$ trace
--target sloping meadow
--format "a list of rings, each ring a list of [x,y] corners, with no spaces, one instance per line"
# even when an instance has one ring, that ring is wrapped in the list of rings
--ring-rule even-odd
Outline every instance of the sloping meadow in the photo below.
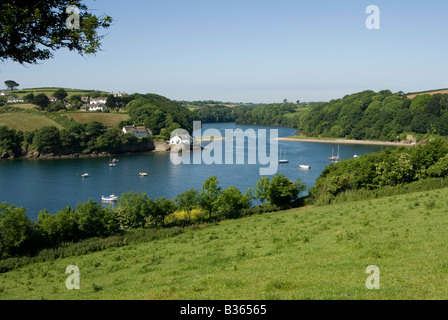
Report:
[[[158,299],[162,300],[229,299],[292,299],[448,299],[448,263],[446,257],[448,218],[448,188],[390,197],[313,208],[297,209],[234,220],[223,221],[217,225],[190,231],[168,238],[106,250],[81,256],[34,264],[0,275],[0,299]],[[366,272],[367,266],[377,266],[380,272],[378,280],[379,289],[370,290],[365,286],[370,274]],[[79,289],[67,289],[67,279],[73,275],[65,273],[68,266],[77,266],[79,270]]]

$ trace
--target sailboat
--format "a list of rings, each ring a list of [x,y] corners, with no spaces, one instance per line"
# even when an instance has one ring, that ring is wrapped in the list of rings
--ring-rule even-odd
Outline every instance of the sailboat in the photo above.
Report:
[[[109,167],[115,167],[116,165],[116,163],[110,159],[112,158],[110,156]]]
[[[337,156],[334,156],[334,147],[332,150],[332,156],[330,157],[329,158],[330,161],[335,162],[339,162],[340,158],[340,154],[339,156],[340,151],[340,147],[338,145],[338,152]]]
[[[284,152],[284,157],[282,154],[282,149],[281,151],[281,160],[280,158],[279,163],[289,163],[289,160],[286,159],[286,149]]]

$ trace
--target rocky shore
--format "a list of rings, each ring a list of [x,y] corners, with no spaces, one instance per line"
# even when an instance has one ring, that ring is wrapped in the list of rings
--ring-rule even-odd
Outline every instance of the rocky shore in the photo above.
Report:
[[[128,154],[148,152],[169,152],[170,148],[168,144],[164,142],[157,141],[153,142],[148,142],[147,144],[134,146],[124,146],[112,153],[104,152],[81,153],[61,154],[44,154],[34,150],[26,151],[21,154],[0,153],[0,159],[10,160],[23,158],[33,160],[42,160],[65,159],[88,158],[104,158],[116,155],[123,154]]]

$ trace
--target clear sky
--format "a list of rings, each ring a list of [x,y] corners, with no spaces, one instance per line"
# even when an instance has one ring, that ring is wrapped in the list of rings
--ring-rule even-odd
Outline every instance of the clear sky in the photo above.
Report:
[[[159,94],[175,100],[216,100],[238,102],[280,102],[284,99],[291,101],[326,101],[368,89],[377,91],[385,89],[408,92],[448,87],[448,0],[417,1],[413,0],[192,0],[158,0],[142,1],[90,0],[85,2],[96,15],[109,14],[114,20],[112,27],[107,30],[102,49],[96,56],[82,57],[66,50],[56,51],[54,59],[45,61],[38,65],[23,66],[7,61],[0,65],[0,88],[5,80],[14,80],[20,84],[20,88],[43,87],[59,87]],[[365,10],[371,4],[380,8],[380,30],[368,30],[365,25],[368,15]]]

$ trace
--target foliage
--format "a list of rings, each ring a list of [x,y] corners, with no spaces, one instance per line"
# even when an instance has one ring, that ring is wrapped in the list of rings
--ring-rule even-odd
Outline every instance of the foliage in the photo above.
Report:
[[[276,206],[283,208],[289,208],[293,202],[297,200],[301,192],[305,191],[306,185],[302,183],[300,178],[295,182],[293,182],[282,174],[277,174],[270,182],[265,192],[266,198],[270,203],[271,205]]]
[[[54,97],[61,101],[65,99],[68,95],[68,93],[64,90],[66,89],[61,88],[57,90],[53,93],[53,95]]]
[[[447,159],[448,149],[448,145],[444,140],[439,138],[431,141],[423,145],[419,145],[411,148],[407,147],[401,147],[394,150],[388,149],[382,152],[363,156],[358,159],[345,160],[327,167],[316,181],[315,185],[310,190],[310,195],[314,202],[322,202],[322,198],[328,203],[340,194],[347,193],[351,191],[364,189],[369,190],[409,183],[431,177],[446,177],[448,173],[448,163]]]
[[[17,131],[13,129],[9,129],[5,126],[0,126],[0,154],[3,154],[7,156],[13,155],[14,156],[19,156],[21,153],[21,145],[24,139],[24,135],[21,131]]]
[[[47,95],[43,93],[39,93],[41,94],[37,94],[32,101],[32,103],[38,106],[40,110],[45,110],[48,106],[50,103],[50,101]]]
[[[27,216],[24,208],[17,208],[13,206],[9,206],[7,203],[0,204],[0,258],[15,254],[22,244],[28,239],[31,229],[31,223]]]
[[[14,90],[14,88],[21,86],[16,82],[12,80],[8,80],[4,82],[7,88],[12,91]]]
[[[300,133],[308,136],[323,137],[346,138],[360,140],[384,140],[395,141],[407,136],[406,133],[437,134],[448,135],[448,125],[446,121],[448,116],[448,94],[437,94],[432,96],[428,94],[420,95],[411,100],[405,96],[398,93],[394,94],[388,90],[384,90],[377,93],[369,90],[349,95],[341,99],[333,100],[326,104],[318,105],[307,110],[299,119],[298,126]]]
[[[209,213],[209,218],[211,218],[214,211],[217,207],[218,203],[217,200],[221,193],[221,187],[218,186],[219,183],[216,176],[212,176],[207,179],[203,184],[199,199],[199,204],[202,209]]]
[[[109,16],[98,17],[89,13],[86,5],[80,0],[73,0],[23,1],[4,0],[0,4],[0,60],[10,59],[23,64],[27,63],[35,64],[39,61],[50,59],[53,55],[52,51],[65,48],[83,55],[94,54],[99,50],[103,36],[98,34],[98,30],[109,28],[113,19]],[[68,29],[65,22],[69,17],[65,10],[70,6],[77,6],[79,10],[80,23],[78,29]]]
[[[181,210],[185,210],[188,216],[188,221],[191,221],[191,212],[198,206],[199,198],[199,194],[197,190],[192,188],[179,195],[175,198],[175,202],[177,206],[177,208]]]
[[[160,134],[164,128],[164,132],[165,137],[169,137],[172,131],[178,128],[182,128],[188,131],[192,130],[191,114],[189,110],[178,103],[161,96],[153,94],[149,94],[143,95],[137,94],[129,98],[133,99],[126,106],[126,110],[130,117],[130,121],[137,125],[143,125],[151,129],[155,135]]]

